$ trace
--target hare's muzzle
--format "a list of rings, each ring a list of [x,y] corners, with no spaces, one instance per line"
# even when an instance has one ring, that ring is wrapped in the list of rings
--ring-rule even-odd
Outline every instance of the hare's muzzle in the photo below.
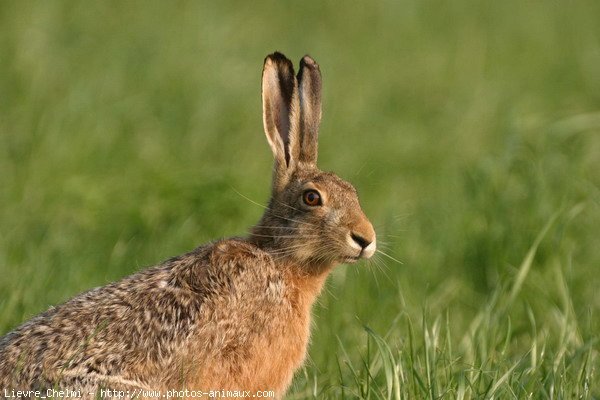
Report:
[[[351,237],[352,241],[360,247],[360,253],[359,257],[364,258],[370,258],[374,253],[376,249],[376,238],[374,233],[370,239],[364,237],[359,234],[351,233]]]
[[[368,259],[375,253],[376,247],[376,235],[371,223],[366,219],[355,225],[349,234],[348,242],[351,247],[359,252],[356,258],[363,258]]]

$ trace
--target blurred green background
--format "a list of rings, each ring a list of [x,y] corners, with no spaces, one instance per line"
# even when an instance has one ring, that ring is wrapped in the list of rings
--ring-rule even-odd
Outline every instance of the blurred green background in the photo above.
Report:
[[[367,325],[384,338],[396,354],[403,354],[409,327],[421,338],[413,355],[427,348],[427,323],[443,318],[448,344],[460,344],[484,306],[516,286],[518,271],[528,272],[501,314],[497,322],[509,332],[508,351],[494,354],[495,342],[471,347],[490,351],[500,370],[515,363],[517,371],[540,370],[546,354],[571,354],[564,376],[575,381],[583,363],[598,375],[600,273],[600,1],[424,1],[363,1],[89,2],[48,1],[0,2],[0,333],[90,287],[102,285],[218,237],[244,234],[263,212],[236,192],[262,203],[268,199],[272,158],[262,130],[260,80],[263,57],[277,49],[296,61],[307,52],[319,62],[323,74],[324,92],[319,162],[322,169],[334,171],[357,186],[363,207],[377,228],[382,250],[402,264],[380,254],[372,263],[337,268],[315,309],[313,335],[308,366],[298,376],[289,398],[341,395],[339,389],[354,379],[354,391],[344,395],[360,397],[373,359]],[[463,362],[437,372],[452,397],[460,392],[452,377],[474,367],[463,347],[454,356]],[[522,264],[537,235],[555,217],[529,268]],[[519,361],[538,338],[547,350],[536,363]],[[533,393],[551,393],[546,381],[527,388]],[[590,382],[586,394],[600,396],[597,383]],[[583,347],[590,361],[576,359]],[[566,330],[575,336],[564,340]]]

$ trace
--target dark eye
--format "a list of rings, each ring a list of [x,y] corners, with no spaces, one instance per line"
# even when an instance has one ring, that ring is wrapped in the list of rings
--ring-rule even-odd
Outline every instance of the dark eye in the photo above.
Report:
[[[315,190],[308,190],[304,192],[303,196],[303,200],[306,205],[311,206],[318,206],[322,204],[321,197],[319,193]]]

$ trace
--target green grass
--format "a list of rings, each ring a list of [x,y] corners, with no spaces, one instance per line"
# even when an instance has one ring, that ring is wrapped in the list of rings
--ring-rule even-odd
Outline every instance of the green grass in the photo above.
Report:
[[[600,26],[598,1],[403,2],[272,2],[2,2],[0,14],[0,333],[88,288],[104,284],[217,237],[240,234],[257,221],[262,210],[236,193],[264,202],[269,192],[271,157],[261,126],[260,75],[264,55],[277,49],[296,60],[308,51],[321,65],[324,82],[324,112],[320,144],[320,167],[337,172],[357,186],[365,210],[378,229],[380,248],[402,264],[380,254],[371,264],[338,267],[315,309],[309,363],[297,377],[288,398],[453,399],[499,398],[582,399],[600,398],[600,272]]]

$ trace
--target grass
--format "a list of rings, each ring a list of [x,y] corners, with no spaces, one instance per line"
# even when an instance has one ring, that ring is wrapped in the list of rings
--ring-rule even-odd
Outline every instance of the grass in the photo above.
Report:
[[[370,264],[337,268],[315,310],[313,335],[308,364],[297,376],[288,398],[455,399],[495,398],[600,399],[599,357],[600,265],[600,42],[600,3],[593,1],[520,2],[416,2],[396,2],[144,2],[4,2],[0,8],[0,330],[5,332],[33,315],[88,288],[104,284],[217,237],[241,234],[258,219],[262,210],[237,193],[260,202],[268,198],[271,158],[262,130],[260,110],[260,71],[263,57],[277,48],[296,60],[308,51],[320,64],[324,75],[324,114],[320,145],[320,165],[355,183],[366,212],[377,227],[382,253]]]

